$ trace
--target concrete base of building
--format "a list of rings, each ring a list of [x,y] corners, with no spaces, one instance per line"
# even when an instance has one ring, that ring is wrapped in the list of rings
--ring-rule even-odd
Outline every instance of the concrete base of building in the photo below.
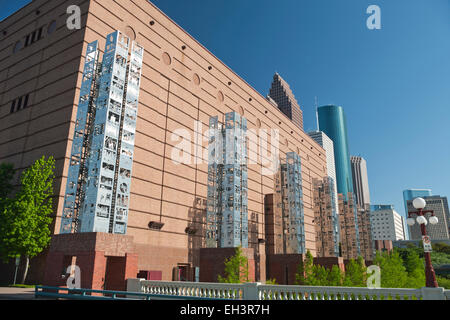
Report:
[[[200,282],[218,282],[218,277],[219,275],[223,277],[225,276],[225,260],[235,255],[236,248],[200,248],[200,276],[199,278]],[[255,265],[255,254],[253,248],[242,248],[243,254],[247,257],[248,261],[248,276],[250,282],[254,282],[256,278]]]
[[[73,234],[61,234],[53,236],[51,242],[47,259],[44,280],[44,285],[67,287],[68,280],[70,275],[66,270],[71,266],[77,266],[79,271],[79,275],[76,275],[77,269],[72,267],[76,276],[80,276],[80,284],[81,288],[100,290],[120,290],[126,291],[126,278],[136,278],[138,271],[137,266],[138,258],[134,248],[133,237],[131,236],[103,233],[77,233]]]

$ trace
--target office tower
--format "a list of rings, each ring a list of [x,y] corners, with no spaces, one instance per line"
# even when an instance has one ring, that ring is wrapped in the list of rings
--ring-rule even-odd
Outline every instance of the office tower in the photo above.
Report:
[[[359,235],[358,218],[357,207],[352,194],[350,192],[345,198],[343,194],[338,194],[339,208],[340,236],[341,252],[341,256],[345,259],[357,259],[361,254]]]
[[[347,134],[346,118],[342,107],[331,105],[318,107],[319,130],[324,132],[333,142],[334,152],[334,157],[336,169],[336,174],[337,192],[343,195],[346,200],[349,193],[353,193],[353,185]]]
[[[334,154],[334,147],[333,142],[324,132],[320,131],[316,131],[314,132],[309,132],[308,135],[313,139],[321,146],[325,149],[325,152],[327,164],[327,175],[333,180],[334,188],[333,188],[335,193],[334,197],[335,201],[335,207],[338,208],[337,184],[336,183],[336,170]]]
[[[269,92],[269,96],[275,101],[279,109],[301,129],[303,130],[303,116],[302,111],[288,83],[277,73],[275,73],[271,87]]]
[[[351,164],[353,183],[353,190],[355,194],[357,203],[361,208],[365,208],[366,205],[370,204],[370,197],[367,170],[366,160],[364,158],[356,156],[351,156],[350,160]]]
[[[108,1],[106,6],[98,1],[82,0],[60,1],[35,0],[0,23],[0,44],[1,60],[0,69],[4,77],[0,79],[0,163],[11,162],[19,172],[44,155],[56,158],[54,186],[54,219],[51,225],[52,241],[48,250],[39,257],[31,260],[31,270],[46,270],[30,273],[30,282],[65,286],[60,272],[72,258],[78,256],[77,262],[82,270],[93,270],[92,279],[81,284],[86,288],[111,289],[117,278],[136,277],[140,270],[157,276],[166,281],[174,280],[174,269],[184,269],[192,281],[193,274],[186,271],[199,267],[199,252],[205,241],[206,210],[203,204],[208,192],[207,131],[210,117],[219,116],[235,110],[248,119],[249,130],[259,130],[259,123],[271,124],[273,129],[279,129],[281,141],[288,140],[289,144],[281,143],[280,156],[292,151],[309,157],[309,161],[302,161],[302,171],[309,173],[301,177],[304,190],[312,190],[312,178],[323,179],[326,175],[325,151],[276,107],[231,69],[150,2],[121,0]],[[108,34],[118,29],[132,41],[138,42],[145,50],[140,89],[133,154],[132,171],[121,170],[122,159],[114,163],[114,180],[117,172],[116,196],[111,191],[111,202],[116,201],[114,213],[120,214],[122,199],[117,197],[126,191],[118,179],[131,177],[126,229],[126,234],[94,232],[61,233],[61,227],[67,178],[71,161],[72,144],[80,97],[85,96],[83,74],[88,44],[98,41],[98,51],[104,50]],[[248,177],[249,184],[248,205],[249,218],[257,228],[249,228],[249,249],[260,247],[261,265],[264,265],[265,241],[264,196],[274,192],[274,175],[264,175],[261,170],[262,163],[249,164]],[[312,196],[305,194],[303,199],[305,220],[305,246],[315,257],[316,251]],[[181,140],[177,141],[175,132],[191,132],[191,159],[184,163],[175,162],[171,156]],[[80,5],[82,18],[81,30],[68,30],[66,10],[68,5]],[[192,154],[194,142],[206,155],[201,163],[195,163]],[[206,138],[193,140],[194,125],[199,122],[204,123],[202,132]],[[36,29],[38,35],[33,42],[25,42]],[[119,95],[118,99],[124,109],[126,104]],[[122,138],[129,139],[125,135],[125,117]],[[104,61],[102,53],[96,61]],[[103,172],[111,171],[108,164]],[[122,108],[123,117],[128,112]],[[115,151],[119,150],[119,139]],[[111,183],[104,179],[102,184]]]
[[[365,259],[369,259],[372,254],[370,234],[368,231],[370,224],[369,218],[365,212],[360,212],[366,208],[360,208],[353,193],[353,182],[348,142],[346,118],[342,106],[327,105],[318,108],[319,130],[324,132],[333,142],[336,173],[336,178],[339,206],[339,219],[341,226],[341,239],[343,256],[348,257],[352,256],[356,257],[361,254]],[[348,234],[342,234],[342,230]]]
[[[101,67],[97,63],[98,54],[97,41],[88,44],[73,140],[60,233],[83,232],[104,232],[124,234],[126,233],[131,180],[138,101],[143,53],[143,48],[134,42],[130,47],[130,39],[117,30],[107,36],[106,44]],[[131,46],[131,56],[128,64],[128,54]]]
[[[287,152],[285,163],[280,164],[278,171],[275,176],[274,185],[275,192],[273,201],[274,205],[273,221],[274,233],[274,241],[273,245],[274,249],[274,254],[301,254],[306,253],[305,246],[305,237],[304,214],[301,169],[301,160],[298,154],[294,152]]]
[[[428,223],[426,226],[427,235],[429,235],[432,240],[445,240],[450,239],[449,235],[450,219],[449,209],[447,197],[442,197],[438,195],[431,196],[421,196],[426,202],[426,206],[423,210],[433,210],[434,214],[438,219],[438,223],[434,225]],[[410,240],[421,240],[422,236],[419,224],[416,222],[413,226],[409,226]],[[407,200],[407,206],[408,212],[414,212],[418,211],[412,205],[413,200]],[[416,214],[411,217],[416,218]],[[428,220],[429,215],[428,213],[427,220]]]
[[[372,238],[370,208],[370,197],[366,162],[364,158],[355,156],[351,156],[350,160],[351,164],[353,185],[353,189],[358,211],[358,218],[359,236],[361,250],[361,254],[365,260],[372,260],[374,251]]]
[[[339,257],[340,230],[338,208],[336,205],[337,202],[335,189],[335,182],[331,177],[327,177],[321,180],[317,179],[313,179],[313,199],[315,216],[314,220],[316,227],[316,237],[317,257]]]
[[[394,241],[401,240],[405,240],[404,235],[404,223],[401,215],[396,212],[393,205],[371,205],[370,210],[371,219],[372,235],[373,240],[390,240]]]
[[[404,204],[405,216],[404,214],[405,220],[408,216],[408,210],[407,201],[409,200],[413,200],[418,197],[432,196],[432,192],[431,189],[407,189],[403,191],[403,196]],[[405,227],[406,239],[411,239],[411,236],[409,228]]]
[[[242,246],[247,249],[248,245],[248,164],[246,134],[247,130],[247,120],[235,112],[225,114],[225,123],[220,123],[217,116],[210,118],[210,133],[208,151],[209,156],[208,165],[207,228],[207,236],[206,243],[208,247],[216,247],[225,248]]]

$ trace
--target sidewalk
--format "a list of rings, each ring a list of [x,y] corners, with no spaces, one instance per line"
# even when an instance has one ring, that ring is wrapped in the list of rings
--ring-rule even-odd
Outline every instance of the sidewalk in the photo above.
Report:
[[[34,294],[34,288],[26,288],[4,287],[0,287],[0,300],[33,300],[35,299]]]

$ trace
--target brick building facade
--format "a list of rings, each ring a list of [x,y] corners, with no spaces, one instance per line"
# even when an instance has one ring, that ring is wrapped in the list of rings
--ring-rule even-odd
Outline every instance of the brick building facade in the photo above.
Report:
[[[0,23],[0,162],[12,162],[17,170],[14,183],[18,184],[19,173],[43,155],[56,157],[53,235],[55,236],[45,258],[35,259],[44,265],[32,265],[33,270],[46,270],[48,282],[59,283],[55,278],[61,271],[62,266],[73,259],[92,261],[85,264],[85,270],[95,266],[97,274],[91,282],[94,288],[109,286],[102,273],[118,267],[124,276],[143,271],[160,272],[162,280],[173,280],[177,270],[185,269],[192,270],[200,265],[199,251],[204,245],[205,210],[204,203],[207,196],[207,162],[195,161],[194,147],[204,153],[208,145],[207,136],[193,140],[190,164],[175,163],[171,158],[179,142],[173,131],[181,129],[195,136],[195,123],[199,123],[203,134],[208,127],[209,117],[217,116],[222,119],[225,113],[235,111],[247,118],[249,130],[268,129],[268,145],[255,163],[248,166],[249,248],[253,249],[256,267],[265,264],[265,233],[264,196],[274,192],[273,176],[262,174],[264,166],[271,162],[271,129],[279,129],[280,154],[283,158],[287,152],[296,152],[301,158],[305,235],[306,248],[316,255],[312,178],[321,179],[327,175],[324,149],[313,140],[277,108],[151,3],[147,1],[122,0],[112,1],[89,0],[57,1],[35,0]],[[105,243],[122,243],[115,234],[113,238],[96,235],[91,238],[91,246],[81,249],[81,244],[73,244],[78,250],[66,248],[60,244],[59,235],[63,202],[82,74],[87,44],[99,39],[99,48],[103,51],[106,35],[118,29],[145,48],[136,133],[126,247],[109,254]],[[81,7],[81,30],[69,30],[66,25],[67,9],[71,4]],[[80,242],[85,235],[73,234],[70,241]],[[148,228],[152,221],[164,224],[160,229]],[[36,273],[35,282],[43,282],[42,273]],[[256,273],[264,272],[265,268],[255,267]],[[53,258],[61,262],[61,266],[51,263]],[[191,271],[188,280],[193,280]]]

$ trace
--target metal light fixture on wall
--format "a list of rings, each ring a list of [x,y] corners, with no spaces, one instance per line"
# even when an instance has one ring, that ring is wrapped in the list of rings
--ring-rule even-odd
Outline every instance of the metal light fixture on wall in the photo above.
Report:
[[[150,229],[159,230],[164,226],[164,223],[155,221],[150,221],[148,225],[148,226]]]

